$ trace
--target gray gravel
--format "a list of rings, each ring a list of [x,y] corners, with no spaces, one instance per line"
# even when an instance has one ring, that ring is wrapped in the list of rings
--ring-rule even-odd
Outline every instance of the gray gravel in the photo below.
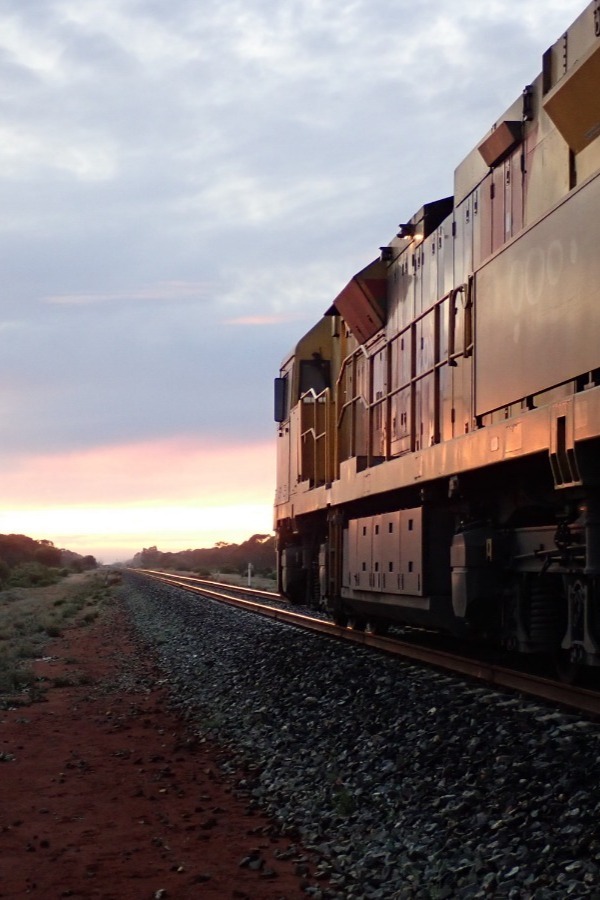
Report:
[[[314,897],[373,898],[579,898],[600,898],[600,726],[531,701],[503,694],[353,646],[344,645],[190,596],[176,589],[127,575],[121,592],[141,642],[154,650],[177,709],[185,715],[194,731],[228,747],[253,773],[238,785],[288,831],[321,855],[320,873],[331,877],[306,889]]]

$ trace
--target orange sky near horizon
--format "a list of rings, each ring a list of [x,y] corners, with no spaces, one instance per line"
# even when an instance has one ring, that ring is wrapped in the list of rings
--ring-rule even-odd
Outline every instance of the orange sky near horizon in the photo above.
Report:
[[[23,533],[35,539],[49,539],[59,546],[84,554],[91,554],[104,563],[128,559],[144,547],[154,546],[166,551],[213,546],[218,540],[239,543],[255,533],[271,533],[275,472],[275,442],[245,445],[219,445],[194,438],[177,438],[98,448],[64,454],[44,454],[3,461],[0,479],[0,533]]]

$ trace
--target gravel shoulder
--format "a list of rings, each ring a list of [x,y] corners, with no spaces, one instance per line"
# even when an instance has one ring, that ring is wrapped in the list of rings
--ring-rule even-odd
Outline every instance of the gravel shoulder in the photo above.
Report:
[[[144,584],[133,576],[125,599],[139,637],[155,649],[173,702],[195,733],[229,747],[250,769],[243,785],[255,803],[322,856],[317,872],[331,876],[325,895],[368,900],[458,898],[600,898],[600,727],[582,718],[395,659],[378,656],[363,648],[351,647],[198,599],[167,586]]]

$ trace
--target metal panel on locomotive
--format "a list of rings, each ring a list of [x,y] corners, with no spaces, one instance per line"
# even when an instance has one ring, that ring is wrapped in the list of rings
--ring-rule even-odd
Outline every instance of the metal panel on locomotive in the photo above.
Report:
[[[542,70],[455,171],[454,196],[424,205],[366,267],[352,277],[323,316],[284,361],[276,382],[275,417],[279,424],[275,518],[280,588],[293,602],[329,607],[338,622],[382,628],[392,621],[415,624],[493,640],[521,652],[541,652],[586,665],[600,665],[600,97],[600,11],[594,1],[543,56]]]

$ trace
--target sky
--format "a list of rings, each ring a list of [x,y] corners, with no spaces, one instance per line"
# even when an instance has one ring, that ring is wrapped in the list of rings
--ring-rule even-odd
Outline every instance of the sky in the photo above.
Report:
[[[217,0],[0,0],[0,533],[22,533],[109,562],[128,559],[145,546],[174,551],[271,532],[275,473],[272,385],[283,357],[323,313],[340,290],[423,204],[452,194],[453,170],[541,69],[541,56],[585,7],[583,0],[461,0]]]

